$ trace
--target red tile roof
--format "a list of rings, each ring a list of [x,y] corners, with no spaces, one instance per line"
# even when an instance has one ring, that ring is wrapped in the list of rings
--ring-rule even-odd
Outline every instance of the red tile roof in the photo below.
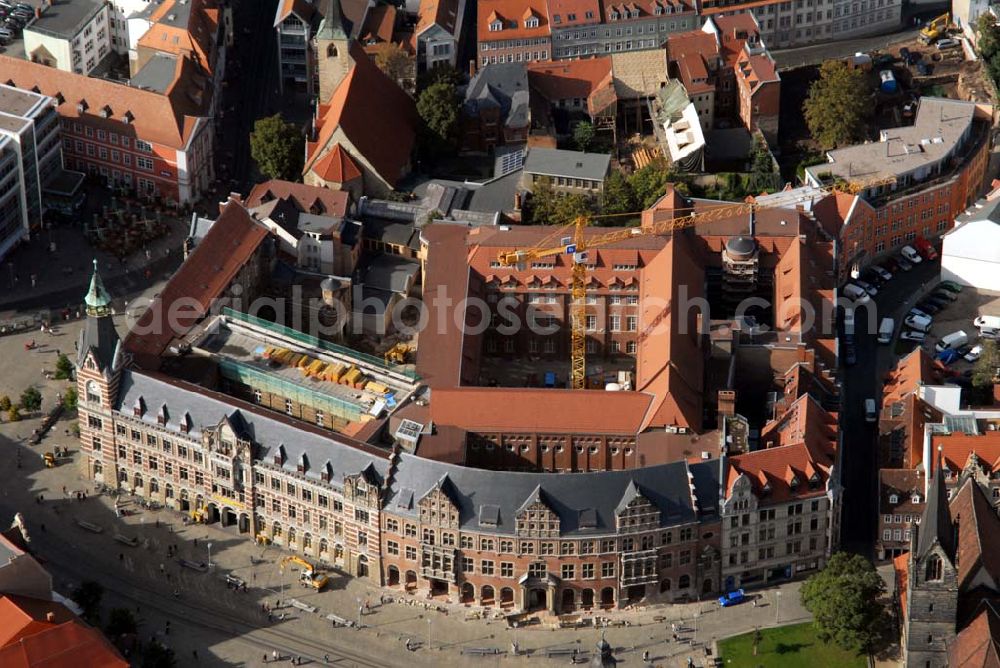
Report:
[[[979,483],[968,478],[952,499],[949,505],[951,516],[958,525],[956,556],[959,590],[964,591],[977,585],[986,583],[995,591],[1000,583],[1000,518]]]
[[[326,215],[344,217],[347,213],[350,197],[346,191],[333,190],[328,188],[275,179],[256,184],[250,192],[246,199],[246,207],[251,210],[272,199],[290,198],[301,212],[311,212]]]
[[[160,295],[152,303],[125,339],[124,347],[142,367],[154,369],[159,366],[159,358],[173,339],[184,335],[208,313],[214,302],[230,284],[268,235],[267,227],[253,220],[242,204],[231,201],[225,205],[218,218],[198,245],[172,277]]]
[[[551,35],[547,7],[544,0],[481,0],[477,6],[478,22],[477,37],[480,43],[502,40],[545,37]],[[539,22],[537,28],[525,28],[525,18],[533,15]],[[504,28],[499,31],[489,31],[489,24],[498,19],[504,23]]]
[[[887,406],[902,398],[908,394],[915,393],[921,385],[938,383],[941,377],[933,360],[922,348],[918,348],[897,362],[896,367],[887,374],[883,387],[883,395],[882,405]]]
[[[644,418],[652,403],[651,395],[635,392],[609,392],[598,390],[581,391],[561,389],[542,389],[468,387],[451,389],[433,388],[431,403],[431,417],[434,423],[460,427],[468,431],[518,433],[570,433],[631,435],[639,432]]]
[[[906,599],[908,584],[909,553],[903,553],[894,558],[892,561],[895,577],[896,587],[896,591],[899,597],[900,605],[900,609],[905,618],[907,609],[906,604]]]
[[[362,172],[355,161],[345,149],[338,142],[334,148],[316,163],[312,170],[318,177],[327,182],[345,184],[362,177]]]
[[[457,13],[459,4],[458,0],[421,0],[417,14],[417,21],[413,33],[417,38],[426,30],[434,25],[438,25],[452,35],[457,37],[458,33],[456,29]]]
[[[163,18],[172,15],[179,0],[160,4],[149,19],[154,23],[138,41],[137,46],[189,58],[210,74],[214,68],[216,59],[215,38],[218,31],[219,11],[212,2],[201,0],[185,0],[192,5],[188,11],[189,21],[186,27],[171,25],[161,22]]]
[[[552,21],[552,26],[556,28],[597,24],[601,22],[601,9],[598,0],[548,0],[548,14]]]
[[[666,47],[668,60],[677,71],[678,76],[690,95],[715,89],[714,79],[721,55],[719,45],[714,34],[698,30],[667,35]]]
[[[537,92],[552,105],[562,100],[577,98],[587,100],[588,111],[592,116],[603,111],[616,100],[611,57],[606,57],[561,61],[536,61],[527,64],[529,83],[533,93]]]
[[[316,162],[337,144],[332,141],[337,128],[341,130],[357,152],[358,158],[371,165],[375,172],[392,187],[404,174],[414,145],[418,120],[414,102],[398,85],[383,73],[357,43],[351,43],[351,53],[354,63],[349,73],[334,91],[328,104],[321,109],[321,115],[317,122],[318,136],[316,142],[308,142],[305,173],[312,170]]]
[[[1000,470],[1000,431],[994,431],[976,435],[969,435],[962,433],[942,434],[932,435],[932,452],[940,451],[948,469],[954,473],[960,472],[966,467],[971,455],[977,459],[980,467],[986,474],[991,474]]]
[[[390,5],[379,5],[369,10],[365,18],[359,37],[360,41],[366,46],[372,46],[368,42],[381,43],[392,42],[393,34],[397,16],[396,6]]]
[[[294,13],[305,22],[310,22],[315,12],[314,5],[307,0],[282,0],[281,8],[276,18],[275,26]]]
[[[957,634],[956,638],[949,648],[948,664],[949,668],[1000,668],[1000,614],[990,601],[982,606],[981,610],[969,624]]]
[[[796,498],[804,498],[825,494],[825,488],[835,461],[836,447],[823,435],[815,439],[808,437],[793,444],[768,448],[730,457],[726,461],[726,471],[725,490],[730,494],[736,481],[741,475],[745,475],[751,480],[756,494],[761,495],[766,480],[772,489],[760,502],[781,502]],[[811,488],[809,482],[815,475],[816,482]],[[794,477],[798,485],[793,489],[791,483]]]
[[[92,78],[0,54],[0,81],[27,90],[37,87],[40,93],[65,100],[57,108],[61,117],[70,119],[84,117],[98,125],[106,125],[109,130],[175,149],[185,148],[199,118],[203,118],[211,99],[210,85],[207,80],[188,59],[181,59],[177,78],[165,95],[155,92],[127,86],[104,79]],[[112,114],[108,120],[99,115],[105,106],[110,107]],[[187,93],[196,89],[201,98],[197,102]],[[132,119],[128,125],[123,124],[126,113],[131,113]],[[86,101],[86,110],[79,109],[81,101]]]
[[[100,632],[82,622],[63,606],[55,602],[19,596],[0,595],[0,666],[10,668],[127,668],[128,664]]]

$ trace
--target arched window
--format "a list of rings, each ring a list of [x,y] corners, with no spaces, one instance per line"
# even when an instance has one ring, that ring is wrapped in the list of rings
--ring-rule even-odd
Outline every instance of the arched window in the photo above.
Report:
[[[690,576],[686,574],[680,576],[678,580],[678,587],[681,589],[686,589],[690,587]]]
[[[943,576],[943,568],[941,558],[937,555],[932,555],[928,560],[926,565],[925,580],[932,581],[941,580]]]
[[[338,48],[333,44],[327,45],[327,58],[331,57],[336,58],[338,55]]]

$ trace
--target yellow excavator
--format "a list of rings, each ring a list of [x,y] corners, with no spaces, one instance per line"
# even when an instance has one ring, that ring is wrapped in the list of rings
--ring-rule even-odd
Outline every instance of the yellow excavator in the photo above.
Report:
[[[926,45],[930,45],[936,41],[946,33],[950,25],[950,13],[945,13],[929,22],[920,32],[919,37],[920,42]]]
[[[322,591],[329,582],[329,578],[325,574],[319,573],[314,565],[303,559],[297,556],[292,555],[282,559],[279,565],[280,570],[283,572],[287,564],[294,564],[301,567],[299,580],[301,585],[311,587],[317,591]]]

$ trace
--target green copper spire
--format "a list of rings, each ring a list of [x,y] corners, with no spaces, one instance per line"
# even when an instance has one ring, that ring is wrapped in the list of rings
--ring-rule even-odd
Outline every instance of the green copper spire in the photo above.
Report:
[[[93,261],[94,268],[89,290],[85,298],[86,310],[88,315],[97,317],[110,315],[110,308],[111,300],[104,286],[98,271],[98,262],[96,258]]]

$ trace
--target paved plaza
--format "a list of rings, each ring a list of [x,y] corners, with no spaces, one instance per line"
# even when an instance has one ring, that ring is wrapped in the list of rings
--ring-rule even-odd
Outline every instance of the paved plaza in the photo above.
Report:
[[[754,593],[755,602],[722,610],[712,601],[609,612],[607,628],[552,629],[538,625],[516,630],[479,608],[423,600],[333,572],[329,589],[320,593],[299,587],[294,571],[281,572],[277,565],[284,553],[274,547],[258,547],[244,537],[215,525],[186,525],[180,512],[142,509],[136,499],[120,499],[131,514],[117,518],[112,497],[94,494],[94,485],[81,477],[75,459],[77,446],[69,420],[62,419],[39,446],[29,446],[26,439],[41,420],[36,418],[0,425],[0,474],[7,482],[0,497],[0,521],[6,523],[15,511],[24,513],[36,552],[55,576],[59,590],[67,592],[84,579],[99,580],[107,590],[105,610],[119,605],[137,609],[142,639],[156,636],[175,649],[182,665],[262,665],[274,650],[286,658],[298,655],[322,665],[327,654],[332,665],[472,665],[499,661],[551,665],[568,663],[572,650],[590,653],[603,632],[620,660],[639,666],[646,650],[656,666],[709,665],[706,651],[715,639],[764,627],[809,619],[799,602],[799,582]],[[57,350],[71,354],[80,324],[70,322],[51,335],[38,332],[0,337],[1,393],[16,398],[25,387],[34,384],[43,394],[43,408],[50,408],[69,383],[42,378],[42,369],[53,369]],[[53,469],[44,468],[40,453],[67,446],[72,456]],[[360,616],[362,628],[334,627],[327,614],[356,624],[366,603],[371,611]],[[213,564],[207,573],[180,567],[177,558]],[[235,591],[224,583],[227,573],[246,581],[246,591]],[[104,530],[96,534],[79,527],[78,520],[98,525]],[[498,649],[500,656],[478,657],[468,651]],[[140,541],[134,548],[115,540],[116,534]],[[40,347],[26,353],[23,344],[33,338]],[[177,546],[176,558],[167,557],[167,546]],[[76,500],[76,491],[87,492],[87,500]],[[510,656],[515,641],[521,656]],[[272,607],[270,622],[262,606]]]

